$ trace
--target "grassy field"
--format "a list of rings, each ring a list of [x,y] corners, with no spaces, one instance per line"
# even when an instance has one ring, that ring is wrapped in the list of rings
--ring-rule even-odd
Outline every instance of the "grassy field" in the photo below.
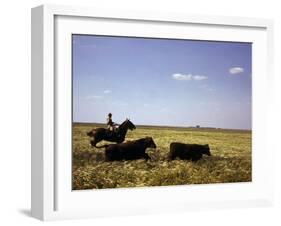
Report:
[[[148,149],[148,153],[152,159],[147,161],[143,160],[107,162],[104,161],[104,149],[97,149],[89,146],[90,138],[85,135],[87,131],[101,125],[91,124],[73,123],[73,169],[72,182],[74,190],[104,188],[129,187],[173,185],[194,184],[219,183],[242,182],[248,182],[252,180],[251,147],[251,131],[246,131],[215,129],[180,128],[164,127],[137,126],[137,130],[131,131],[127,134],[126,140],[132,140],[142,138],[146,136],[152,136],[157,146],[157,149]],[[206,156],[197,162],[193,162],[184,160],[167,161],[167,154],[169,151],[169,144],[174,141],[188,143],[209,144],[212,156]],[[103,144],[107,142],[100,142],[98,145]]]

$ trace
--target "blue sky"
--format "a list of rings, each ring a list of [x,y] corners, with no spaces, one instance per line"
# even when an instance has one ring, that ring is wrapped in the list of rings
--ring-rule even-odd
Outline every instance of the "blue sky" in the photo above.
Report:
[[[112,113],[114,122],[120,123],[128,117],[136,124],[153,125],[192,126],[198,125],[209,127],[240,129],[251,129],[251,109],[252,77],[251,64],[252,49],[251,43],[220,42],[139,38],[135,38],[100,36],[73,35],[73,122],[105,122],[108,112]]]

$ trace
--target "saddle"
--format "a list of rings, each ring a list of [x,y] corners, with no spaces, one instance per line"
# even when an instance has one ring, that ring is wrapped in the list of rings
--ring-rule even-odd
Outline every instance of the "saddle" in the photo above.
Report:
[[[113,130],[108,129],[107,132],[107,137],[109,138],[118,137],[119,135],[118,128],[116,128]]]

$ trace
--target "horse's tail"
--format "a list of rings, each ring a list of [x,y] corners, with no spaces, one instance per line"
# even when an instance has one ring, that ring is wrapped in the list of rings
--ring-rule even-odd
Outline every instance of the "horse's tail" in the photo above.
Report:
[[[94,137],[96,132],[96,131],[97,130],[93,129],[85,134],[88,134],[86,135],[90,137]]]

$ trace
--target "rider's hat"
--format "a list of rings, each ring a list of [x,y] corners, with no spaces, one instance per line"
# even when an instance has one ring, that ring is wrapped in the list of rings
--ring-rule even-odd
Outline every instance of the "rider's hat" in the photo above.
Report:
[[[112,113],[109,113],[108,116],[111,117],[112,115]]]

